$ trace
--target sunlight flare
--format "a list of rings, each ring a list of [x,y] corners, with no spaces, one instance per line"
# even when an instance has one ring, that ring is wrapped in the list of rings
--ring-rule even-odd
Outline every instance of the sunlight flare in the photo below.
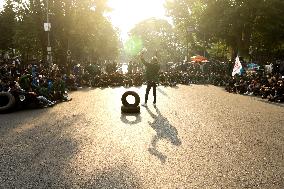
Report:
[[[121,30],[121,34],[123,39],[127,39],[127,32],[129,32],[135,25],[144,20],[151,17],[164,18],[165,18],[165,10],[164,6],[165,0],[113,0],[109,0],[109,5],[112,9],[112,11],[109,16],[110,16],[112,23]]]
[[[125,51],[128,55],[133,56],[137,55],[142,49],[143,48],[143,44],[142,40],[138,37],[137,36],[133,36],[131,37],[126,41],[125,46]]]

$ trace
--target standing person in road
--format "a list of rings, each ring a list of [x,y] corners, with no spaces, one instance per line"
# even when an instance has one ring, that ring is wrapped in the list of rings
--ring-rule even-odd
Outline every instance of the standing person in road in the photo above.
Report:
[[[141,106],[147,107],[148,96],[151,88],[153,88],[153,93],[154,99],[153,103],[155,107],[156,105],[156,90],[158,79],[159,74],[160,66],[158,62],[157,56],[154,56],[151,61],[150,63],[146,62],[144,58],[144,52],[146,51],[142,51],[140,55],[141,60],[144,65],[145,65],[146,69],[146,77],[147,85],[145,97],[145,103]]]

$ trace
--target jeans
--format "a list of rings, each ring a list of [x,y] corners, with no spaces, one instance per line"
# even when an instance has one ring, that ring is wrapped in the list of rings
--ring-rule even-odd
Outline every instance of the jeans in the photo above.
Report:
[[[148,100],[148,96],[151,88],[153,87],[153,90],[154,102],[152,103],[156,103],[156,88],[157,86],[155,82],[153,81],[148,81],[147,84],[146,92],[145,97],[145,102],[146,104]]]

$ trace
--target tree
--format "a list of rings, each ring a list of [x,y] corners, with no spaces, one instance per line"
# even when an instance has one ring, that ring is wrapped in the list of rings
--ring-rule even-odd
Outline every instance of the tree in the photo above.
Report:
[[[133,55],[137,54],[141,50],[143,45],[148,50],[148,54],[149,58],[156,55],[156,51],[158,52],[158,56],[162,63],[173,61],[178,61],[182,59],[181,48],[176,37],[174,33],[173,27],[165,20],[161,19],[150,18],[141,22],[134,27],[130,32],[131,39],[135,39],[134,43],[135,50]],[[140,43],[142,44],[135,47],[135,46]]]
[[[280,0],[273,0],[269,1],[265,0],[189,0],[176,0],[174,1],[168,1],[166,6],[169,14],[174,18],[175,25],[179,28],[179,32],[184,32],[184,28],[190,26],[195,28],[196,41],[200,41],[210,47],[210,44],[215,44],[221,42],[231,48],[232,58],[238,54],[247,57],[256,52],[258,48],[265,49],[271,57],[276,46],[279,46],[279,44],[283,44],[283,30],[284,2]]]
[[[14,48],[14,44],[13,39],[15,33],[16,15],[14,8],[13,2],[11,0],[7,0],[3,10],[0,14],[0,48],[1,50],[6,51],[10,49],[10,48]]]
[[[80,61],[111,59],[115,59],[118,55],[119,46],[118,33],[113,27],[109,20],[103,16],[106,11],[109,11],[106,0],[49,0],[49,16],[51,24],[51,30],[50,35],[52,50],[54,57],[55,63],[61,64],[66,62],[66,54],[67,50],[71,50],[73,59]],[[24,57],[28,59],[34,56],[45,60],[47,52],[47,34],[44,30],[43,25],[46,22],[47,12],[46,0],[17,0],[12,1],[8,0],[4,10],[1,14],[0,23],[6,27],[1,27],[0,33],[2,38],[0,38],[3,48],[8,48],[12,45],[19,50]],[[4,35],[7,30],[10,38]],[[15,29],[10,32],[11,28]]]
[[[16,14],[17,18],[16,28],[14,38],[15,47],[21,52],[24,61],[27,61],[32,58],[35,57],[39,59],[45,59],[46,55],[47,38],[45,33],[43,30],[43,26],[45,15],[44,5],[42,1],[30,0],[28,4],[26,1],[18,1],[18,5]]]
[[[58,57],[64,60],[65,54],[69,48],[72,52],[72,56],[79,60],[83,60],[87,58],[92,60],[115,59],[118,55],[118,37],[116,31],[108,20],[103,15],[105,11],[109,11],[105,0],[85,0],[81,1],[77,0],[72,1],[72,3],[68,0],[62,0],[60,1],[53,1],[51,8],[51,12],[52,10],[54,15],[51,21],[54,26],[53,36],[54,40],[53,44],[57,50]]]

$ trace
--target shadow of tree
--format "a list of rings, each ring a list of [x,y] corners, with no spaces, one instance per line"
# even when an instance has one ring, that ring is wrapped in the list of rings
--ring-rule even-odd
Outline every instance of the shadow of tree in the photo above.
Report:
[[[149,122],[149,125],[156,131],[156,135],[153,138],[151,142],[152,147],[151,147],[148,149],[149,153],[155,156],[163,163],[165,163],[167,156],[157,150],[157,145],[158,141],[164,139],[170,142],[174,145],[176,146],[180,146],[181,144],[181,142],[178,136],[178,132],[176,128],[172,125],[169,122],[167,118],[162,115],[158,108],[155,108],[157,115],[156,115],[148,108],[146,108],[146,109],[150,115],[154,120],[153,123]]]
[[[284,103],[272,102],[267,99],[262,99],[261,96],[257,96],[251,95],[253,96],[248,95],[233,93],[228,93],[225,89],[224,87],[217,87],[219,88],[224,92],[228,94],[231,94],[244,96],[250,98],[252,98],[260,102],[261,102],[272,105],[280,107],[284,107]]]
[[[57,113],[46,113],[44,109],[41,111],[30,111],[15,113],[18,115],[17,120],[9,120],[13,117],[10,115],[5,115],[4,118],[5,122],[0,123],[0,184],[0,188],[19,188],[23,187],[28,188],[66,188],[68,184],[67,179],[62,176],[62,169],[63,171],[71,158],[77,153],[78,145],[77,143],[70,134],[69,130],[77,123],[77,120],[84,119],[83,115],[74,116],[70,116],[63,120]],[[9,122],[8,126],[4,125]],[[10,124],[11,128],[8,127]]]
[[[82,188],[91,189],[132,189],[141,188],[140,184],[137,178],[127,166],[117,166],[101,172],[92,176],[92,179],[89,180],[85,183],[84,184]]]
[[[33,118],[39,117],[47,113],[50,110],[47,108],[43,108],[45,109],[31,109],[20,111],[16,111],[12,113],[8,114],[0,114],[0,136],[5,134],[11,130],[12,130],[20,126],[21,126],[21,124]],[[17,117],[17,119],[14,118]]]
[[[254,97],[257,98],[258,101],[262,102],[276,106],[280,107],[284,107],[284,104],[282,103],[273,102],[269,101],[266,99],[262,99],[259,97]]]

